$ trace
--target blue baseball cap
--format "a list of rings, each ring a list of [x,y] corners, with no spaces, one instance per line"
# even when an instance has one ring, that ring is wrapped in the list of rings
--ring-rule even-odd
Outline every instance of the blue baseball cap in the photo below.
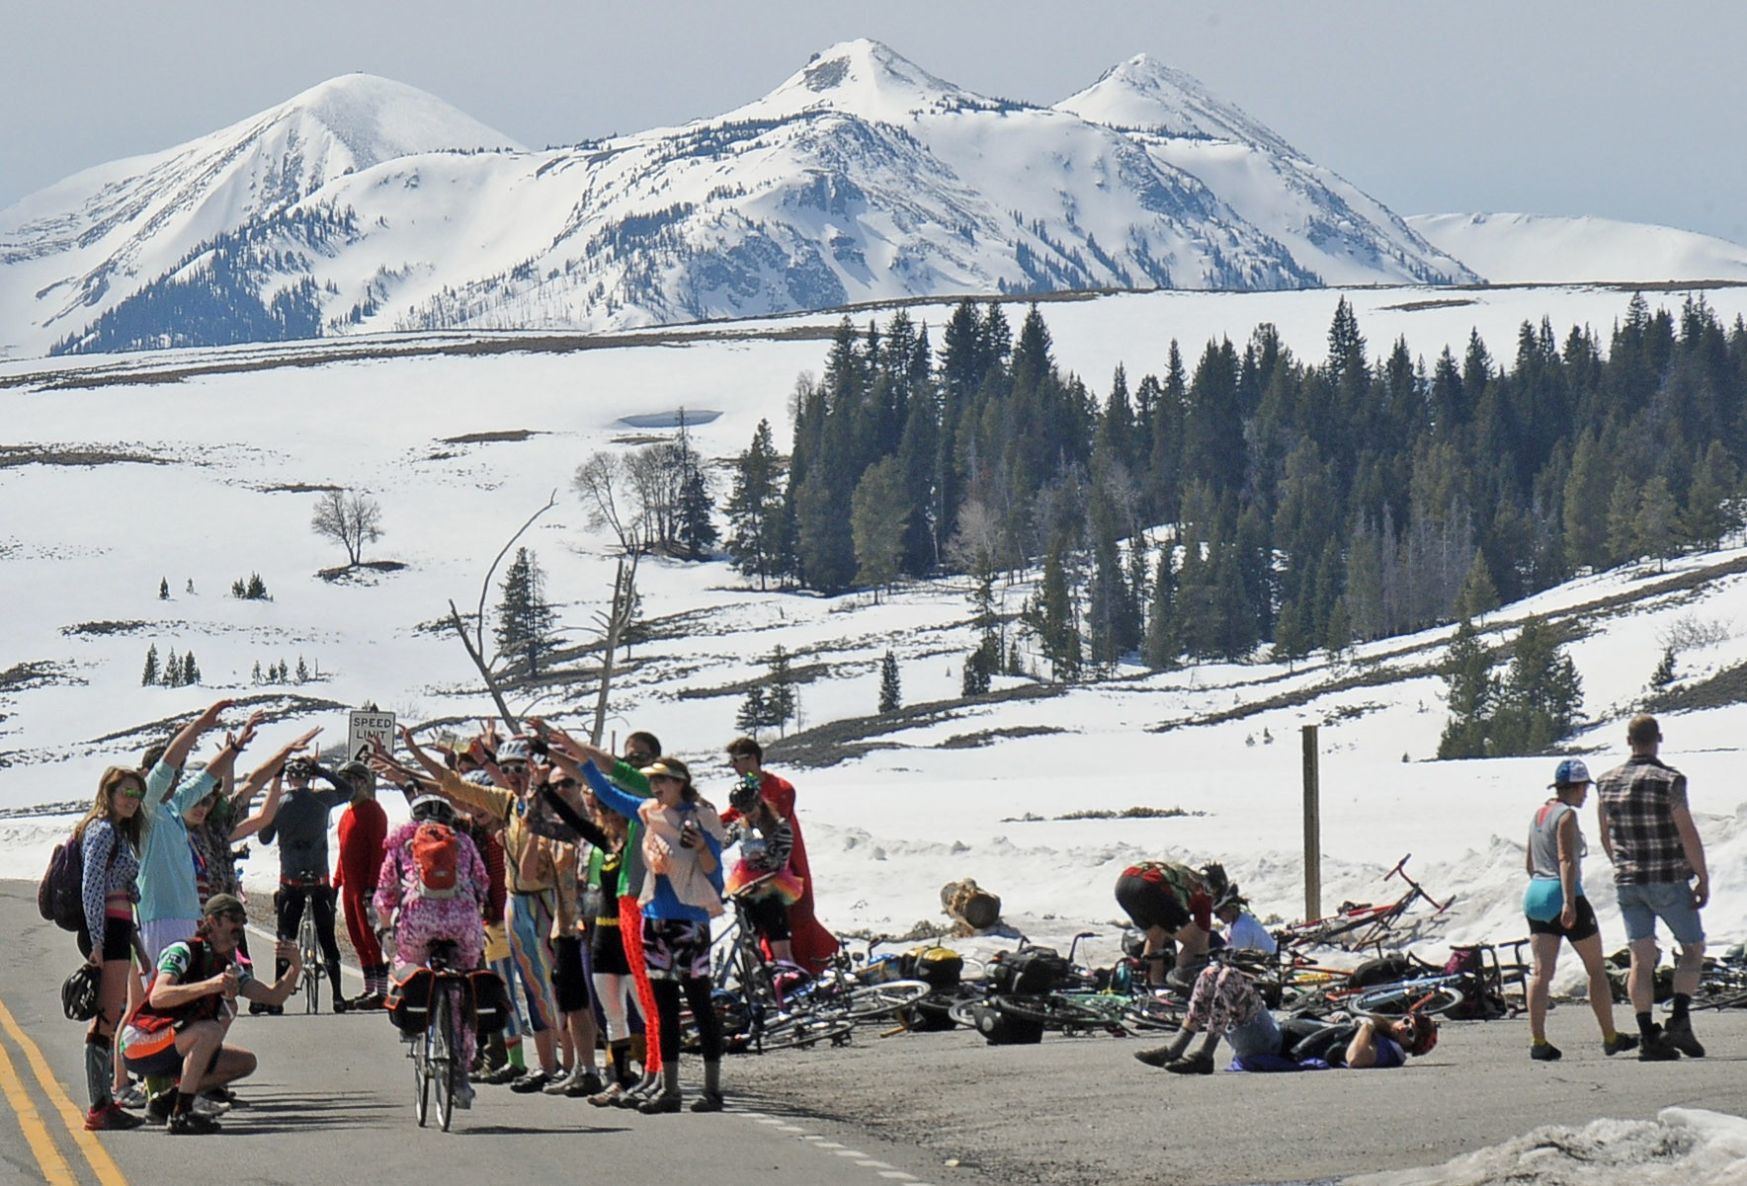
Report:
[[[1557,766],[1553,788],[1560,788],[1592,783],[1592,779],[1584,761],[1580,759],[1571,758],[1562,760]]]

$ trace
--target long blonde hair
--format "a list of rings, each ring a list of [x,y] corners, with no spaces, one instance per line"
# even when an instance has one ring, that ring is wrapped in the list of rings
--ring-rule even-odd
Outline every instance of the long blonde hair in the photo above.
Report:
[[[146,777],[141,771],[131,768],[111,766],[101,775],[92,808],[75,828],[74,838],[82,843],[86,831],[93,822],[103,819],[138,849],[142,839],[144,824],[143,799],[142,808],[126,819],[119,818],[112,805],[118,789],[130,781],[139,783],[142,792],[146,790]]]

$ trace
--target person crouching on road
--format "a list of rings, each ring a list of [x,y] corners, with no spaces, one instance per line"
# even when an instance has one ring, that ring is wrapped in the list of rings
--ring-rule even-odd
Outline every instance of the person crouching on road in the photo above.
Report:
[[[123,1033],[124,1054],[129,1071],[140,1076],[180,1076],[175,1089],[154,1099],[148,1106],[153,1115],[162,1115],[171,1134],[204,1134],[220,1130],[217,1119],[194,1110],[195,1096],[249,1076],[258,1066],[254,1053],[223,1043],[240,997],[269,1006],[280,1006],[291,994],[301,974],[301,959],[296,943],[280,941],[275,952],[287,969],[271,987],[256,981],[248,964],[237,960],[237,942],[248,921],[242,903],[230,894],[216,894],[206,902],[194,937],[165,947],[143,1004],[129,1019]]]

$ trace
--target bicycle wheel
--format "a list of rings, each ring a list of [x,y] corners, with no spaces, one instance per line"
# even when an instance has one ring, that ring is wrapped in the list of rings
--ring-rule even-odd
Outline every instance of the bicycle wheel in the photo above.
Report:
[[[299,940],[303,966],[302,977],[307,1014],[319,1013],[319,1003],[321,983],[321,968],[313,919],[313,906],[309,906],[300,927]]]
[[[886,1017],[914,1004],[930,992],[930,985],[919,980],[899,980],[855,989],[833,1004],[832,1008],[858,1021],[870,1021]]]
[[[453,1041],[452,1032],[455,1022],[452,1004],[453,994],[440,976],[433,985],[430,1020],[427,1028],[433,1034],[433,1046],[429,1076],[433,1084],[440,1125],[443,1131],[449,1131],[453,1111],[455,1055],[457,1044]]]
[[[1037,996],[998,996],[991,998],[990,1004],[1004,1014],[1040,1024],[1050,1029],[1062,1029],[1072,1027],[1101,1026],[1114,1023],[1102,1011],[1061,994],[1048,994]]]
[[[947,1016],[957,1025],[976,1029],[976,1009],[988,1002],[989,998],[981,994],[977,994],[954,1001],[947,1009]]]
[[[1184,1018],[1184,1007],[1178,1002],[1170,998],[1148,995],[1135,997],[1121,1012],[1121,1025],[1132,1033],[1153,1033],[1174,1031],[1180,1029]]]
[[[434,1032],[435,1018],[428,1020],[424,1033],[415,1045],[413,1058],[415,1081],[415,1111],[418,1127],[425,1127],[428,1119],[431,1090],[432,1051],[436,1040]]]
[[[824,1013],[790,1014],[776,1021],[757,1038],[756,1047],[761,1053],[774,1050],[809,1047],[821,1042],[839,1045],[846,1041],[856,1026],[856,1020],[842,1012]]]
[[[1411,1011],[1432,1015],[1440,1015],[1462,1004],[1465,999],[1464,994],[1454,986],[1446,985],[1407,984],[1382,987],[1352,998],[1347,1007],[1358,1012],[1369,1012],[1389,1016],[1399,1016]]]

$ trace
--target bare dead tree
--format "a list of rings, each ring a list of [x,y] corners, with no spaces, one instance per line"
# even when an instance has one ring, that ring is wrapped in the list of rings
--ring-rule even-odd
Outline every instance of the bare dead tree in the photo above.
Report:
[[[615,668],[617,651],[632,622],[636,599],[635,586],[639,555],[635,551],[619,557],[615,578],[613,600],[608,610],[595,615],[602,631],[604,645],[591,738],[592,744],[599,745],[604,732],[611,684]]]
[[[320,536],[340,544],[346,551],[350,567],[357,567],[361,562],[362,548],[365,543],[374,542],[381,537],[381,507],[373,497],[348,490],[331,490],[324,493],[319,500],[311,520],[311,529]]]
[[[557,505],[555,488],[545,505],[531,515],[500,549],[482,580],[473,635],[469,635],[464,621],[453,599],[449,601],[452,626],[482,678],[505,724],[512,733],[519,730],[518,717],[510,712],[493,670],[499,656],[486,657],[484,638],[485,608],[495,570],[510,550],[536,520]]]

